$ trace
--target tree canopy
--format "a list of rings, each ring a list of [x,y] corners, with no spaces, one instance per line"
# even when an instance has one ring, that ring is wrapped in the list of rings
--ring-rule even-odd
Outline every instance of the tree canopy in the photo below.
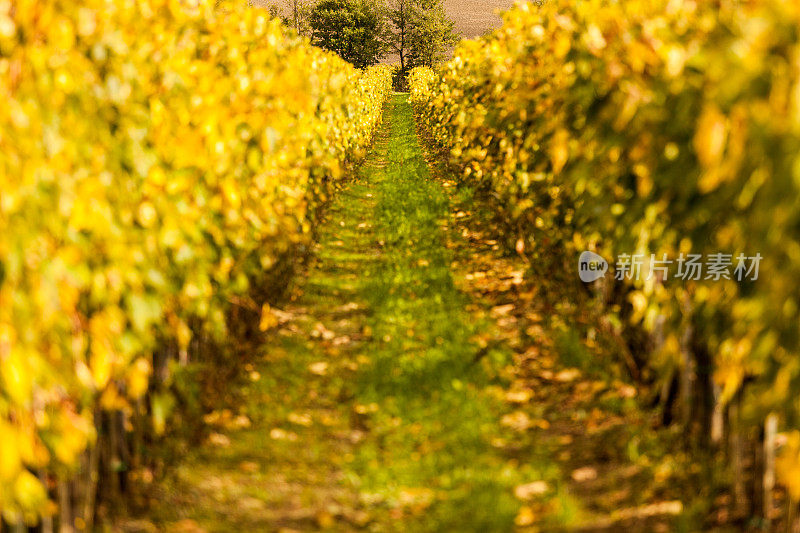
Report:
[[[284,19],[287,25],[293,27],[301,34],[310,34],[312,44],[336,53],[359,68],[363,68],[376,63],[389,54],[399,59],[400,68],[397,74],[398,80],[404,80],[408,71],[415,66],[433,66],[444,59],[448,51],[457,41],[459,37],[454,30],[454,22],[447,17],[441,0],[389,0],[374,2],[366,0],[320,0],[315,3],[308,3],[304,0],[294,0],[291,16]]]
[[[309,19],[312,44],[334,52],[357,67],[362,68],[377,63],[384,54],[385,46],[382,37],[384,22],[383,14],[378,4],[360,0],[321,0],[312,7]]]

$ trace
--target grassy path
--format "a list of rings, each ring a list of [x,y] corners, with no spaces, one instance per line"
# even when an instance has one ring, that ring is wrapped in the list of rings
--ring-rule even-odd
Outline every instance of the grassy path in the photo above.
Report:
[[[274,313],[272,329],[241,382],[233,385],[235,402],[205,417],[213,430],[204,445],[190,447],[153,493],[153,508],[146,520],[127,523],[125,530],[218,531],[496,531],[580,528],[588,530],[656,530],[664,510],[646,504],[669,497],[632,462],[630,449],[606,450],[603,443],[632,438],[632,433],[649,424],[631,403],[631,386],[565,366],[553,352],[560,352],[571,366],[582,366],[587,358],[572,328],[547,316],[555,297],[540,286],[525,286],[521,259],[504,257],[499,246],[476,224],[491,217],[470,212],[469,191],[459,192],[452,182],[434,178],[421,150],[406,95],[397,95],[387,104],[383,127],[357,177],[335,199],[326,214],[312,262],[293,290],[290,303]],[[629,472],[626,479],[601,474],[607,472]],[[650,461],[644,444],[634,452]]]
[[[322,228],[315,260],[291,305],[276,313],[281,325],[254,365],[250,382],[243,385],[245,401],[238,408],[211,414],[210,421],[219,427],[206,445],[190,452],[162,490],[159,524],[172,529],[222,531],[232,527],[265,530],[367,527],[374,530],[508,530],[519,508],[511,491],[519,476],[490,443],[498,434],[502,403],[491,385],[498,352],[476,362],[480,349],[473,341],[482,326],[473,322],[465,309],[465,296],[454,287],[443,229],[450,212],[447,197],[439,182],[432,180],[415,134],[412,115],[405,96],[395,96],[387,107],[383,128],[357,179],[336,197]]]

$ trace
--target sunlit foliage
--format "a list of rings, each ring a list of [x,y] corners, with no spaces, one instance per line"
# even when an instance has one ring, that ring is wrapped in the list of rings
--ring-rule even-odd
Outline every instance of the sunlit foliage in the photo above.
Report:
[[[148,389],[157,339],[170,339],[184,352],[192,336],[188,321],[198,321],[206,334],[222,336],[231,300],[259,282],[281,256],[309,238],[314,212],[343,174],[345,162],[361,157],[375,130],[392,81],[388,66],[363,71],[284,32],[264,11],[211,2],[193,5],[176,0],[53,2],[20,1],[0,3],[0,287],[0,510],[12,521],[23,515],[29,522],[48,509],[47,493],[33,471],[70,472],[84,448],[95,439],[93,414],[98,407],[125,410]],[[152,406],[154,431],[163,429],[163,409]]]
[[[698,350],[710,353],[712,368],[695,367],[711,374],[717,411],[737,401],[737,416],[755,435],[769,412],[777,413],[785,430],[800,426],[800,345],[798,335],[800,304],[800,78],[798,33],[800,29],[800,4],[787,0],[698,2],[675,0],[560,0],[536,6],[526,3],[506,14],[503,27],[483,39],[461,43],[451,61],[438,72],[424,69],[411,72],[411,95],[418,114],[463,174],[463,179],[494,194],[506,217],[522,230],[528,243],[544,243],[576,253],[589,248],[611,259],[622,253],[642,253],[646,259],[640,280],[627,282],[627,302],[632,308],[628,321],[653,332],[657,343],[648,363],[658,380],[667,383],[696,361]],[[651,276],[650,253],[675,260],[683,253],[709,254],[719,252],[736,255],[763,256],[755,283],[732,279],[685,281]],[[777,473],[797,499],[798,456],[795,435],[779,460]]]

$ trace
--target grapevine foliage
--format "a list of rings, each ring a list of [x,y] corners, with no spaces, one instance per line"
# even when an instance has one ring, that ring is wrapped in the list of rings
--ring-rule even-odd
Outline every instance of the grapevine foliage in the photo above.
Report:
[[[437,71],[419,68],[410,74],[411,97],[420,120],[463,173],[463,179],[479,189],[491,191],[503,216],[522,230],[528,242],[546,242],[575,254],[592,249],[611,260],[623,253],[644,255],[645,262],[640,280],[626,282],[631,321],[661,338],[648,363],[661,381],[671,380],[692,357],[684,339],[690,334],[694,347],[711,353],[717,408],[740,401],[742,423],[756,431],[770,413],[777,413],[789,433],[776,472],[794,499],[800,499],[800,433],[790,431],[800,426],[800,347],[797,328],[800,310],[800,88],[800,4],[787,0],[740,2],[567,0],[523,5],[505,14],[503,27],[479,40],[462,42],[451,61]],[[650,254],[675,260],[682,253],[716,253],[762,255],[758,280],[744,283],[734,279],[684,281],[651,276]]]
[[[47,490],[32,472],[69,472],[96,435],[93,418],[97,408],[127,411],[148,390],[157,342],[172,341],[185,352],[197,322],[206,334],[221,337],[231,302],[265,279],[265,273],[287,253],[308,241],[316,207],[326,200],[348,162],[362,156],[380,120],[383,103],[391,88],[391,68],[383,66],[363,71],[288,34],[263,11],[224,4],[155,0],[128,2],[21,1],[0,3],[0,177],[0,447],[0,507],[12,520],[21,515],[31,522],[49,509]],[[154,431],[163,431],[165,406],[152,405]]]

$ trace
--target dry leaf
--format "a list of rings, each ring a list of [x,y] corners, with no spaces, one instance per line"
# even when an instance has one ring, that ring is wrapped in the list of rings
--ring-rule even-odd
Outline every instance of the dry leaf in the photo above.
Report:
[[[579,482],[591,481],[597,478],[597,471],[595,468],[588,466],[576,469],[572,472],[571,476],[574,481]]]
[[[505,395],[506,402],[514,403],[526,403],[531,399],[532,395],[531,391],[528,389],[517,390],[507,391]]]
[[[517,431],[524,431],[531,427],[533,423],[527,414],[522,411],[517,411],[504,415],[501,419],[501,424],[504,426],[509,427]]]
[[[308,368],[310,372],[316,375],[322,376],[326,375],[328,368],[328,363],[323,361],[319,361],[321,362],[316,362],[309,365]]]
[[[301,414],[293,412],[288,415],[288,421],[294,424],[302,426],[307,427],[311,426],[313,422],[312,417],[308,414]]]
[[[230,446],[230,439],[225,435],[220,433],[211,433],[208,437],[208,442],[213,445],[222,447],[226,447]]]
[[[569,369],[566,369],[559,372],[555,375],[555,380],[564,383],[573,381],[580,377],[581,373],[578,369],[573,368]]]
[[[514,490],[514,493],[517,498],[524,501],[530,500],[535,497],[546,493],[549,488],[548,484],[544,481],[540,480],[516,486]]]

